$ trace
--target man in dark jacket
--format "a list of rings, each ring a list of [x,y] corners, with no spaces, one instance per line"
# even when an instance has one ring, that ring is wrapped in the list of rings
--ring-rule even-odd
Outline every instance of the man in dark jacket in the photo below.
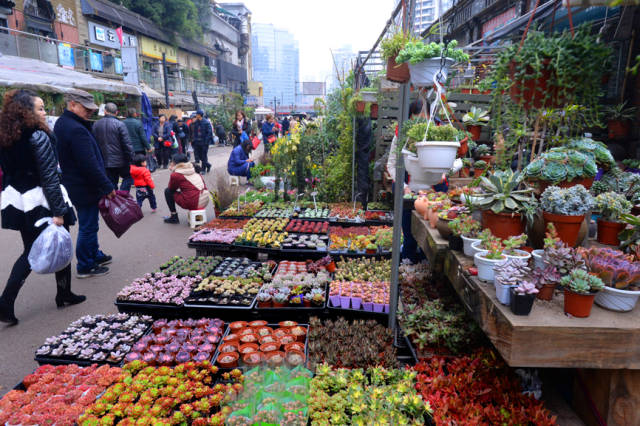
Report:
[[[283,136],[287,134],[289,132],[290,126],[290,122],[288,116],[287,117],[286,115],[281,124],[282,128],[282,132]]]
[[[201,110],[197,110],[195,119],[191,125],[192,143],[194,151],[195,160],[196,162],[201,161],[202,166],[201,167],[203,172],[209,172],[211,168],[211,165],[208,161],[208,149],[210,141],[213,140],[212,127],[208,119],[204,118],[204,112]]]
[[[55,124],[54,130],[58,145],[59,162],[62,170],[62,183],[68,191],[70,198],[76,209],[79,226],[76,249],[78,279],[108,274],[109,269],[104,266],[112,261],[112,257],[105,254],[99,249],[98,236],[99,200],[104,196],[111,198],[115,195],[114,187],[106,174],[101,151],[91,131],[91,124],[88,120],[97,109],[91,94],[80,90],[75,90],[66,95],[67,108]]]
[[[138,118],[138,114],[136,108],[128,108],[128,118],[123,121],[128,131],[134,153],[137,154],[147,155],[147,153],[151,151],[151,146],[144,130],[142,123]]]
[[[219,146],[225,146],[227,145],[226,138],[226,132],[224,126],[219,122],[215,127],[215,133],[219,140]]]
[[[105,106],[105,117],[97,121],[93,126],[93,133],[95,138],[98,143],[102,153],[107,175],[116,189],[121,176],[123,180],[120,190],[129,192],[133,182],[130,173],[130,166],[133,160],[134,154],[128,131],[126,125],[117,119],[117,106],[113,103],[107,103]]]

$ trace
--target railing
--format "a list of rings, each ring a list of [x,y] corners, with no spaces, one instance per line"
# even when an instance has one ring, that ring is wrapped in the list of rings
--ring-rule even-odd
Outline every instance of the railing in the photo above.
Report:
[[[225,94],[228,90],[223,86],[218,84],[196,80],[191,78],[168,76],[167,80],[168,84],[168,90],[174,92],[182,92],[189,93],[195,90],[197,93],[217,95]],[[164,92],[164,81],[160,72],[143,70],[140,74],[142,80],[153,89],[161,93]]]
[[[35,59],[84,72],[92,72],[122,79],[123,75],[121,57],[108,52],[50,38],[4,27],[0,27],[0,53],[7,55]]]

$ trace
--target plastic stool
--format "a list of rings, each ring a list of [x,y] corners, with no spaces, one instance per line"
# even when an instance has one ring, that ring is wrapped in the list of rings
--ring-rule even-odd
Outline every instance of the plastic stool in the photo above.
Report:
[[[240,184],[240,180],[238,176],[230,176],[230,177],[229,181],[230,185],[235,185],[239,186]]]
[[[207,223],[207,219],[206,210],[202,209],[204,210],[190,210],[188,219],[190,227],[194,229],[198,226]]]

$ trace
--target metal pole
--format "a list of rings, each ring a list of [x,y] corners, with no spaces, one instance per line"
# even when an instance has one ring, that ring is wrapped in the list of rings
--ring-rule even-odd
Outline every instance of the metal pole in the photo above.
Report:
[[[356,117],[354,116],[352,120],[352,183],[351,194],[352,196],[351,201],[354,202],[355,200],[355,166],[356,144]]]
[[[396,179],[394,183],[394,211],[391,273],[390,288],[390,303],[388,327],[395,331],[396,326],[399,286],[399,269],[401,253],[400,252],[402,233],[403,199],[404,187],[404,176],[405,172],[404,159],[401,153],[402,141],[398,140],[395,153],[391,152],[388,155],[396,155]],[[404,122],[408,117],[409,103],[410,96],[409,87],[409,83],[402,84],[402,93],[400,104],[398,122],[399,129],[401,129]],[[413,15],[415,0],[410,0],[407,15],[407,20],[403,24],[405,31],[411,31],[413,20]]]
[[[167,110],[170,107],[169,100],[168,77],[167,72],[166,57],[166,53],[163,52],[162,57],[163,77],[165,93],[165,100]]]

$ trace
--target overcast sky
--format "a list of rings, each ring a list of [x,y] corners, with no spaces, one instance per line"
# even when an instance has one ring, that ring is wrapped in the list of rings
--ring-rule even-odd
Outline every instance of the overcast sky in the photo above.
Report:
[[[252,23],[270,23],[291,32],[298,41],[300,50],[300,76],[303,81],[323,81],[332,70],[330,48],[335,49],[350,44],[354,51],[370,49],[384,27],[393,10],[394,0],[241,0],[252,11]]]

